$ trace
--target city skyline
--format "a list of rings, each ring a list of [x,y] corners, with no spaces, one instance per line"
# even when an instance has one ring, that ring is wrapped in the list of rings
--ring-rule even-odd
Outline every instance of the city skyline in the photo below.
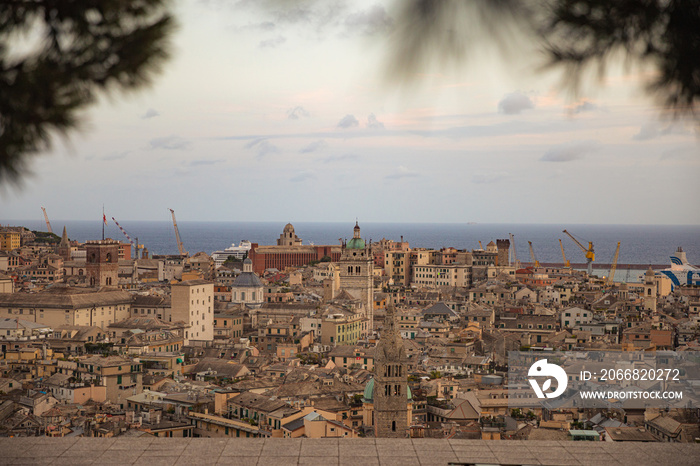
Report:
[[[698,133],[693,123],[659,121],[662,111],[641,89],[648,71],[612,67],[604,85],[590,85],[575,100],[557,88],[557,73],[536,73],[538,53],[519,60],[499,59],[485,52],[464,65],[446,69],[429,68],[408,87],[385,78],[395,24],[391,2],[332,2],[285,10],[262,9],[249,2],[201,2],[176,2],[174,13],[180,24],[172,57],[152,87],[129,96],[103,100],[85,112],[85,127],[66,144],[58,140],[51,154],[35,158],[23,187],[2,192],[4,219],[40,219],[43,205],[52,219],[90,220],[101,216],[103,203],[108,214],[122,220],[169,220],[168,208],[174,208],[180,221],[236,220],[241,221],[344,221],[357,217],[366,222],[666,224],[700,224],[700,215],[693,202],[698,196]]]

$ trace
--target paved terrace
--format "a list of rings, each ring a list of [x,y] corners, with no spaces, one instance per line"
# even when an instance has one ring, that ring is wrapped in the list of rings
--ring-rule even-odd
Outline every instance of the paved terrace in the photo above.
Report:
[[[274,466],[297,465],[471,465],[475,464],[530,465],[700,465],[700,444],[579,442],[551,441],[490,441],[468,440],[411,439],[218,439],[193,438],[175,439],[142,438],[132,439],[121,438],[111,439],[81,438],[65,439],[35,438],[1,438],[0,443],[0,464],[65,465],[139,465],[152,466],[189,465],[257,465]]]

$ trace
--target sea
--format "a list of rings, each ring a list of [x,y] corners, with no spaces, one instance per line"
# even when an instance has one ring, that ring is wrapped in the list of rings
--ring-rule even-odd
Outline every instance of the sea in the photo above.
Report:
[[[621,244],[618,264],[631,265],[626,269],[618,269],[615,279],[633,281],[650,265],[670,264],[669,256],[680,246],[685,250],[690,264],[700,264],[700,225],[634,225],[540,224],[410,223],[384,223],[364,222],[360,224],[362,237],[367,240],[377,241],[383,238],[408,241],[411,247],[477,249],[480,241],[484,247],[492,240],[509,238],[509,233],[514,235],[516,256],[522,262],[531,262],[528,240],[532,242],[536,258],[542,263],[562,263],[559,239],[563,241],[566,257],[574,264],[585,264],[583,251],[562,231],[567,228],[586,248],[589,241],[593,242],[596,255],[595,264],[612,264],[618,240]],[[185,248],[191,255],[201,251],[209,254],[245,240],[264,245],[275,244],[287,222],[237,222],[221,221],[199,222],[178,220],[178,228]],[[139,243],[145,245],[151,254],[178,254],[173,224],[168,221],[123,221],[119,223],[132,238],[138,238]],[[354,222],[294,222],[295,231],[305,244],[326,245],[340,244],[338,240],[352,238]],[[81,241],[101,239],[103,222],[98,221],[52,220],[52,229],[60,235],[65,225],[70,239]],[[19,221],[2,220],[2,224],[21,225],[33,230],[46,231],[46,225],[42,219]],[[105,237],[123,241],[127,240],[112,220],[105,227]],[[596,270],[597,275],[606,275],[606,270]]]

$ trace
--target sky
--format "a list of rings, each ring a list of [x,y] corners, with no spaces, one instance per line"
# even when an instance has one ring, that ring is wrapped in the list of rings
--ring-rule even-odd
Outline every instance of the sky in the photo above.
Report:
[[[476,38],[461,62],[442,67],[436,58],[404,80],[391,79],[398,25],[394,1],[336,0],[303,3],[292,8],[262,8],[254,1],[176,1],[172,10],[180,26],[173,38],[173,56],[151,87],[132,94],[106,96],[83,113],[83,128],[65,141],[57,140],[52,152],[35,157],[23,186],[0,190],[0,220],[42,219],[41,205],[55,220],[90,220],[106,214],[121,220],[169,220],[171,207],[180,221],[323,221],[499,223],[699,224],[700,137],[697,125],[660,119],[663,111],[642,89],[652,71],[612,65],[604,82],[587,84],[577,96],[561,88],[561,72],[540,70],[543,57],[534,46],[516,57],[503,55]]]

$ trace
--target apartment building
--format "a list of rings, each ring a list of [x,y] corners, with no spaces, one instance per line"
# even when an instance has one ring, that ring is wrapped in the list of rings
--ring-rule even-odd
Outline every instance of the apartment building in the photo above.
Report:
[[[100,356],[90,356],[74,360],[58,360],[58,372],[92,384],[106,387],[106,400],[123,408],[127,407],[127,397],[143,392],[142,377],[142,365],[131,358],[126,358],[119,356],[104,357]]]
[[[413,273],[411,283],[415,285],[431,288],[444,286],[451,287],[467,287],[471,284],[472,270],[472,266],[461,264],[451,264],[447,265],[437,264],[427,264],[413,267]]]
[[[367,335],[369,328],[369,321],[364,313],[357,313],[342,309],[334,309],[322,317],[321,328],[321,341],[323,345],[328,345],[332,346],[341,345],[354,345],[360,339]]]
[[[165,320],[174,322],[181,321],[185,322],[189,327],[185,332],[185,345],[194,345],[203,346],[211,343],[214,339],[214,283],[204,280],[189,280],[172,285],[170,313]]]

